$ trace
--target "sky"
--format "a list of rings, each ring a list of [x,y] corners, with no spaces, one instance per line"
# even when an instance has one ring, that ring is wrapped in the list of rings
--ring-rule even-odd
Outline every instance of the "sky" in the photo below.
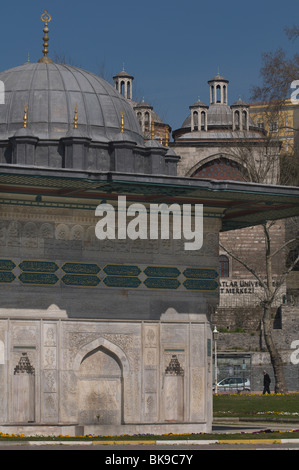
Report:
[[[55,0],[47,1],[32,0],[28,2],[18,1],[5,2],[1,9],[0,39],[1,43],[0,72],[27,62],[37,62],[42,55],[43,24],[40,17],[44,10],[48,10],[52,17],[49,27],[49,56],[53,59],[64,59],[69,63],[104,77],[108,82],[113,83],[112,76],[124,69],[134,77],[133,88],[134,98],[139,101],[143,99],[153,106],[158,115],[174,129],[178,129],[189,114],[189,107],[199,98],[209,105],[209,88],[207,81],[218,73],[229,80],[228,97],[230,105],[240,97],[245,101],[251,101],[252,87],[261,83],[260,71],[262,64],[262,54],[282,48],[291,58],[299,49],[299,39],[293,43],[287,38],[284,29],[299,23],[299,0],[253,0],[246,2],[231,0],[214,0],[210,2],[199,0],[152,0],[148,2],[133,0],[115,0],[111,1],[91,0]]]

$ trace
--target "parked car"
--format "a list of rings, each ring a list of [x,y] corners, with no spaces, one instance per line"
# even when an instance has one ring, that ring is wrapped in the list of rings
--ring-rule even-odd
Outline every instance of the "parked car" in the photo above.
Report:
[[[227,377],[218,382],[217,386],[218,390],[218,392],[223,391],[229,391],[240,390],[250,391],[250,381],[248,378],[238,377]],[[215,384],[212,389],[215,390]]]

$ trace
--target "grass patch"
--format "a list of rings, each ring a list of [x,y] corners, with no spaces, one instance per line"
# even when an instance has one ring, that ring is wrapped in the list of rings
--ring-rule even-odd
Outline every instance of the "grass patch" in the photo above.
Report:
[[[299,393],[294,393],[290,394],[280,394],[264,395],[250,394],[214,395],[213,399],[214,417],[253,418],[263,418],[279,420],[290,420],[298,422],[298,429],[291,431],[273,431],[269,429],[250,433],[248,432],[218,434],[220,433],[191,433],[154,435],[150,434],[126,435],[115,436],[105,435],[88,435],[72,437],[67,435],[51,436],[26,436],[22,434],[17,435],[0,433],[0,441],[34,441],[51,441],[55,442],[72,441],[96,441],[100,442],[111,441],[132,441],[181,440],[232,440],[255,439],[275,439],[294,438],[299,439]]]
[[[281,394],[261,395],[253,394],[243,395],[239,394],[233,395],[220,394],[213,397],[213,403],[214,417],[257,417],[289,419],[299,420],[299,393],[291,393],[289,394]]]

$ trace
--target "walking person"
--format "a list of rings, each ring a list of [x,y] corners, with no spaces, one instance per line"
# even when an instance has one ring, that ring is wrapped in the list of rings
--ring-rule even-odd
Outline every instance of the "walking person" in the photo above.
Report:
[[[271,380],[268,373],[265,370],[264,373],[264,385],[263,394],[267,393],[270,394],[270,386]]]

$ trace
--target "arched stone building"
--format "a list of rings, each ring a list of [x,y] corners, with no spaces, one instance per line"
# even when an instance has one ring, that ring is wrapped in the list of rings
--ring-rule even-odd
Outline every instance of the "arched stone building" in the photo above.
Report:
[[[123,70],[114,76],[113,75],[114,87],[128,102],[134,110],[139,124],[144,138],[146,141],[155,140],[167,147],[171,136],[171,129],[170,125],[164,122],[149,103],[145,102],[144,98],[140,101],[133,100],[133,83],[134,77],[126,72],[123,67]]]
[[[27,63],[0,73],[0,80],[5,86],[5,104],[0,105],[0,200],[1,206],[0,239],[0,428],[2,432],[36,434],[103,434],[189,432],[209,432],[212,424],[212,336],[210,316],[219,302],[219,232],[257,224],[264,218],[264,206],[271,202],[272,216],[298,214],[299,191],[234,181],[224,182],[178,176],[177,167],[180,158],[173,149],[143,135],[131,99],[132,86],[125,82],[126,98],[105,81],[90,72],[71,66],[54,63],[48,56],[47,41],[41,59],[35,63]],[[134,237],[124,236],[124,207],[119,205],[119,196],[125,197],[130,209],[148,214],[152,204],[175,204],[178,211],[186,205],[192,209],[190,221],[195,222],[194,204],[203,205],[203,245],[201,250],[185,250],[185,240],[172,233],[167,237],[149,237],[150,229]],[[99,206],[112,216],[119,235],[109,227],[102,240],[96,236]],[[250,215],[234,209],[245,202],[250,205]],[[46,23],[51,17],[42,15]]]
[[[190,113],[180,128],[173,131],[174,142],[170,145],[181,157],[178,163],[178,174],[186,177],[222,181],[249,181],[279,184],[279,159],[281,143],[278,138],[269,138],[263,128],[257,126],[252,119],[249,110],[249,105],[240,99],[231,105],[228,104],[228,80],[218,74],[208,81],[210,92],[210,102],[208,106],[199,100],[190,107]],[[265,349],[262,337],[261,322],[262,311],[261,302],[263,297],[261,289],[255,277],[242,265],[220,248],[219,278],[220,282],[220,302],[211,320],[223,331],[228,331],[229,335],[222,334],[219,345],[223,352],[223,362],[229,362],[233,350],[239,357],[238,374],[241,370],[241,363],[250,357],[253,367],[261,362],[269,363],[269,356],[265,353],[253,353]],[[265,241],[262,227],[251,227],[231,232],[220,233],[220,241],[222,245],[239,256],[261,275],[265,273],[264,245]],[[293,329],[293,320],[296,313],[292,309],[282,308],[287,294],[287,283],[281,289],[274,305],[273,314],[276,340],[280,347],[286,366],[287,381],[291,390],[299,388],[298,379],[292,368],[290,345],[298,336],[298,329]],[[273,253],[286,242],[284,220],[279,220],[271,231],[271,240]],[[273,259],[273,283],[279,277],[285,267],[286,260],[281,256]],[[258,367],[256,372],[252,372],[252,389],[261,389]],[[230,334],[235,330],[243,331],[246,336]]]

